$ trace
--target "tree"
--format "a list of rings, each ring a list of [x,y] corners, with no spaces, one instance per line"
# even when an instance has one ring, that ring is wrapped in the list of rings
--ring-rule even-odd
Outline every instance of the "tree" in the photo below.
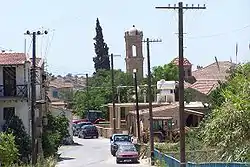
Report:
[[[96,36],[94,38],[95,41],[94,46],[96,55],[97,56],[93,58],[94,64],[94,65],[96,72],[100,69],[104,69],[109,70],[110,68],[110,63],[108,51],[109,49],[107,45],[104,41],[103,37],[102,28],[100,24],[99,20],[97,17],[96,24]]]
[[[154,84],[155,83],[160,80],[163,79],[167,81],[177,81],[178,79],[178,68],[175,64],[171,63],[167,64],[166,64],[162,66],[157,66],[153,67],[152,75],[153,79]]]
[[[15,136],[12,134],[11,134],[0,132],[0,153],[1,165],[8,167],[13,165],[13,163],[17,160],[18,156],[18,149],[16,144],[15,143]]]
[[[73,102],[73,106],[74,110],[79,116],[84,117],[85,115],[85,111],[87,111],[87,109],[94,110],[99,110],[106,111],[103,107],[104,104],[111,103],[112,101],[111,77],[111,71],[109,70],[99,70],[93,77],[89,79],[89,85],[88,94],[86,90],[86,89],[83,91],[79,91],[75,93]],[[133,86],[133,79],[131,74],[125,73],[120,70],[114,70],[114,75],[115,81],[114,79],[115,89],[118,85],[123,86]],[[128,102],[129,96],[131,95],[127,96],[128,87],[120,90],[121,103],[122,102]]]
[[[57,152],[59,147],[60,147],[63,140],[68,134],[68,130],[69,122],[65,115],[54,116],[50,114],[47,114],[48,122],[48,124],[47,125],[43,127],[44,132],[43,133],[42,140],[42,144],[45,158],[46,157],[55,156]]]
[[[8,118],[4,126],[4,131],[9,134],[13,134],[15,137],[15,142],[18,148],[19,152],[19,158],[21,161],[26,163],[30,161],[31,149],[31,141],[30,137],[25,130],[25,128],[22,121],[19,117],[14,115],[10,118]]]
[[[223,97],[222,104],[220,104],[213,110],[211,114],[205,122],[202,131],[202,135],[203,139],[207,146],[218,148],[218,153],[221,157],[221,159],[228,161],[250,161],[250,135],[249,131],[250,127],[250,89],[250,63],[247,63],[238,67],[231,76],[227,84],[220,92],[217,90],[217,94]]]

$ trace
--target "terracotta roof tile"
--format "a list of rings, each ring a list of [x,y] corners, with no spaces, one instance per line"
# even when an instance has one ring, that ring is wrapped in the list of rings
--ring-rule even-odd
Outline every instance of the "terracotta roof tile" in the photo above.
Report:
[[[222,62],[218,62],[218,66],[216,62],[205,67],[200,69],[198,69],[192,72],[192,74],[195,78],[197,80],[220,80],[222,81],[227,79],[225,78],[229,75],[228,71],[229,73],[230,68],[234,66],[235,64],[228,61],[220,61]]]
[[[199,80],[197,81],[193,84],[188,87],[194,89],[202,93],[207,95],[218,86],[218,81],[216,80]]]
[[[25,53],[0,53],[0,65],[15,65],[24,64],[26,60],[27,61],[28,61],[27,56]]]
[[[75,86],[71,83],[63,82],[54,81],[50,81],[49,87],[50,85],[50,87],[61,88],[72,88]]]
[[[188,59],[186,58],[184,58],[183,63],[184,66],[191,66],[192,65]],[[171,62],[178,66],[179,64],[179,58],[176,58],[171,61]]]

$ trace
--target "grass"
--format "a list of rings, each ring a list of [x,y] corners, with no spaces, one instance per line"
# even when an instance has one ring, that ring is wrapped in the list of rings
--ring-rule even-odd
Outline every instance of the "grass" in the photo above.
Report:
[[[45,159],[44,161],[40,161],[34,166],[30,165],[32,164],[28,164],[22,165],[14,164],[8,167],[55,167],[57,163],[57,160],[56,159],[51,157],[52,158]]]

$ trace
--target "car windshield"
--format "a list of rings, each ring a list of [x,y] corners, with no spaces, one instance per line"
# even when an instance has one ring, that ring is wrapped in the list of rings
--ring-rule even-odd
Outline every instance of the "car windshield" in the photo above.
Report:
[[[91,123],[89,122],[82,122],[84,123],[79,123],[75,125],[77,126],[75,127],[80,128],[85,125],[91,125]]]
[[[96,130],[96,127],[95,126],[91,126],[88,125],[81,127],[87,130]]]
[[[126,135],[119,135],[114,137],[114,141],[130,141],[130,136]]]
[[[136,152],[136,149],[134,145],[121,145],[119,148],[120,151],[123,152],[131,151]]]

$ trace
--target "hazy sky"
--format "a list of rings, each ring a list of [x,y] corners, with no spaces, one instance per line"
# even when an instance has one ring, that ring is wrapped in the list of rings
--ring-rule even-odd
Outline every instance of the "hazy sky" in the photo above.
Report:
[[[94,65],[92,59],[94,55],[93,37],[95,36],[95,28],[96,18],[99,18],[103,30],[104,38],[112,53],[123,55],[119,58],[115,58],[115,68],[125,69],[125,49],[124,32],[134,25],[144,32],[144,37],[154,38],[155,39],[160,38],[164,42],[152,44],[151,51],[151,56],[152,66],[166,64],[178,55],[177,23],[177,11],[171,10],[156,10],[154,6],[164,6],[180,2],[176,0],[128,0],[124,1],[118,0],[100,0],[96,1],[78,0],[45,0],[41,1],[35,0],[0,0],[1,4],[1,12],[0,47],[17,52],[24,52],[24,41],[25,37],[23,34],[27,29],[32,30],[38,30],[42,28],[50,30],[48,35],[43,37],[38,37],[38,55],[47,58],[49,71],[55,74],[80,73],[92,73],[94,70]],[[213,62],[216,55],[219,61],[230,60],[230,56],[235,61],[235,46],[237,41],[239,45],[238,60],[243,61],[250,60],[250,51],[249,47],[250,39],[250,0],[184,0],[183,3],[196,4],[206,4],[207,10],[191,10],[185,11],[184,21],[185,41],[185,55],[193,64],[195,68],[198,65],[207,65]],[[27,37],[27,49],[31,56],[30,37]],[[146,70],[146,58],[144,62]]]

